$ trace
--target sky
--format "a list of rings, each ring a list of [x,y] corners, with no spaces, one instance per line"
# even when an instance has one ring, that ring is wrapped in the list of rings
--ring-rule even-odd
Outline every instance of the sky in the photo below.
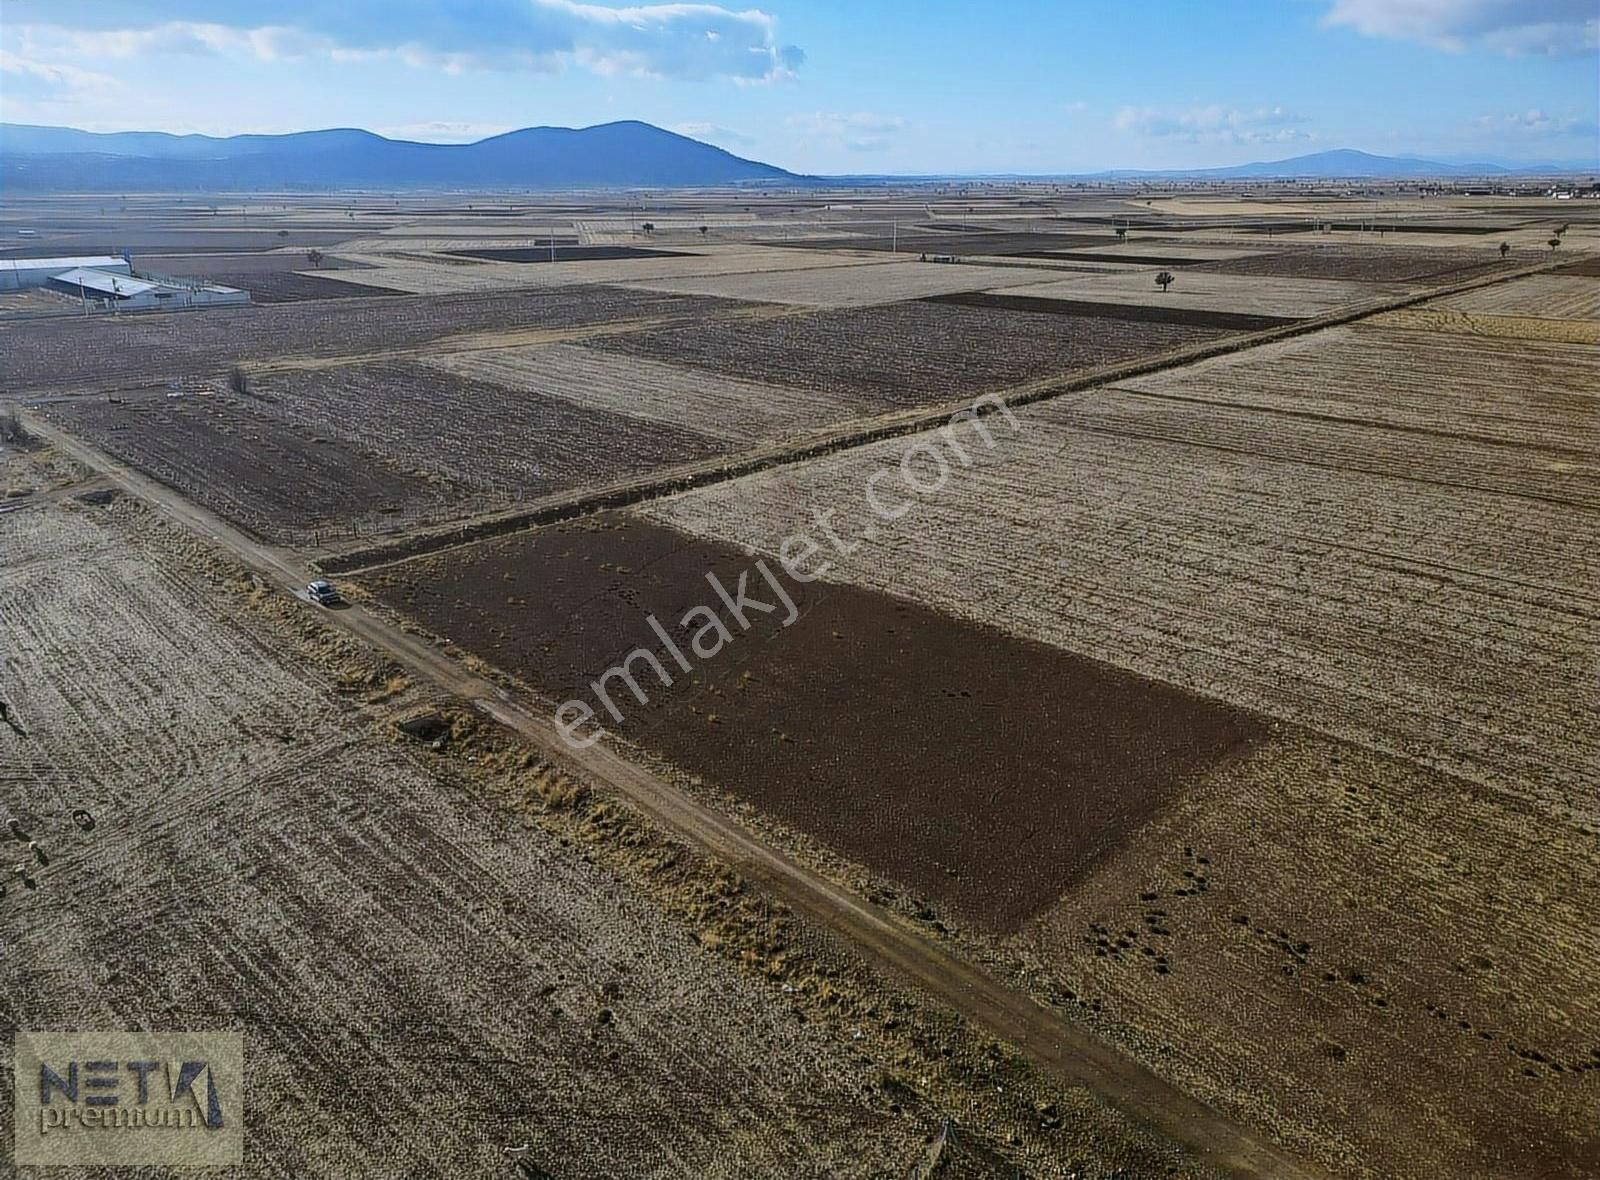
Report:
[[[1133,6],[1023,0],[758,0],[759,9],[677,2],[626,7],[543,0],[0,0],[0,120],[102,129],[226,134],[356,126],[411,140],[464,141],[532,125],[578,126],[639,118],[799,172],[826,174],[1072,173],[1112,168],[1189,168],[1276,159],[1340,147],[1449,160],[1594,161],[1600,154],[1600,11],[1597,0],[1151,0]]]

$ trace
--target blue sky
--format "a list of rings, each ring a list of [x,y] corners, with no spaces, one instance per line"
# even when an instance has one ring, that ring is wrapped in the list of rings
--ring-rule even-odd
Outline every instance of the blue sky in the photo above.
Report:
[[[356,125],[411,139],[462,140],[535,124],[578,125],[635,117],[709,140],[736,152],[805,172],[1057,172],[1119,167],[1187,167],[1277,158],[1336,147],[1452,158],[1595,159],[1600,131],[1600,23],[1595,0],[1160,0],[1129,7],[1067,2],[761,0],[759,9],[660,3],[626,8],[555,0],[5,0],[0,12],[0,118],[101,130],[152,129],[217,134]]]

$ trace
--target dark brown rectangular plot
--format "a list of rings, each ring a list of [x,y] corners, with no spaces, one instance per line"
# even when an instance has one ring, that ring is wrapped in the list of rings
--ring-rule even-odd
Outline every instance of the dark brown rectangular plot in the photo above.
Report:
[[[1221,330],[1184,324],[1108,322],[1103,319],[916,300],[881,306],[828,310],[764,319],[713,319],[690,325],[647,329],[588,341],[589,348],[718,372],[753,381],[874,398],[894,407],[924,405],[958,397],[969,397],[1049,377],[1063,377],[1100,366],[1150,356],[1224,335]]]
[[[533,247],[470,249],[452,251],[453,256],[480,260],[521,263],[542,263],[554,261],[592,261],[684,256],[682,251],[662,250],[628,246],[583,246],[575,243],[564,245],[558,240],[553,252],[549,244]]]
[[[839,585],[794,583],[768,562],[799,611],[795,621],[744,553],[623,514],[607,514],[403,564],[370,575],[369,583],[385,600],[439,634],[530,681],[556,701],[584,700],[614,729],[684,770],[748,799],[873,870],[988,928],[1013,929],[1044,908],[1153,814],[1169,795],[1263,735],[1263,723],[1248,713],[1053,648],[1002,634],[877,592]],[[666,687],[641,657],[630,664],[649,701],[642,705],[616,677],[609,686],[623,719],[616,724],[597,701],[592,682],[641,646],[654,652],[674,682]],[[706,578],[709,571],[735,595],[740,573],[747,573],[750,596],[777,608],[743,631]],[[701,605],[717,608],[733,639],[704,659],[689,644],[708,619],[678,625],[687,612]],[[654,614],[692,667],[686,672],[648,624]]]

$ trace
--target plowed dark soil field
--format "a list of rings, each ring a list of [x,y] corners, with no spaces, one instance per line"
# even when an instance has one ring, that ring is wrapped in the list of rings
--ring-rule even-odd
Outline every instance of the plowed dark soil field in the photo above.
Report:
[[[323,277],[286,272],[243,271],[236,272],[206,273],[208,281],[249,291],[255,304],[271,304],[316,300],[405,295],[403,291],[366,284],[358,285]]]
[[[1225,335],[1223,330],[1179,324],[1135,322],[915,301],[870,308],[835,310],[757,321],[718,321],[632,333],[592,341],[592,346],[616,353],[699,367],[743,378],[828,392],[869,394],[895,406],[911,406],[966,396],[1162,352]]]
[[[139,315],[85,320],[72,319],[0,325],[0,384],[10,393],[78,387],[113,388],[168,381],[181,377],[222,373],[235,363],[269,361],[298,357],[341,357],[419,345],[451,335],[536,329],[561,329],[642,318],[695,315],[739,305],[716,298],[635,291],[603,286],[574,286],[521,291],[430,296],[347,298],[308,308],[297,304],[209,310],[191,315]]]
[[[1486,249],[1412,249],[1348,246],[1299,249],[1243,258],[1194,264],[1192,269],[1226,274],[1380,282],[1411,282],[1435,285],[1464,280],[1474,275],[1507,265]]]
[[[675,682],[666,687],[641,659],[631,665],[649,699],[643,706],[614,678],[610,690],[623,716],[616,730],[690,773],[738,794],[874,870],[988,928],[1010,929],[1045,907],[1156,810],[1172,791],[1258,741],[1264,729],[1253,715],[1053,649],[1008,637],[873,591],[779,578],[800,612],[795,621],[742,552],[620,514],[608,514],[390,567],[367,579],[384,599],[428,628],[531,682],[554,700],[596,701],[590,684],[640,645],[654,649]],[[717,609],[733,638],[706,660],[687,653],[704,616],[685,629],[679,620],[701,604]],[[706,578],[712,571],[731,592],[748,570],[751,596],[778,607],[743,630]],[[683,671],[648,625],[654,614],[693,666]]]

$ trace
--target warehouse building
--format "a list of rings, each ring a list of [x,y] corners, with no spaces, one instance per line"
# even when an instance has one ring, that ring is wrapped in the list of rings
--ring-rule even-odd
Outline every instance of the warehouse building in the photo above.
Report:
[[[42,287],[80,300],[87,307],[102,310],[123,311],[241,305],[251,303],[249,292],[195,279],[136,273],[127,257],[93,256],[72,258],[0,260],[0,291]]]
[[[62,273],[80,268],[126,275],[132,275],[132,266],[127,258],[111,256],[76,257],[0,260],[0,291],[49,286],[49,280]]]

